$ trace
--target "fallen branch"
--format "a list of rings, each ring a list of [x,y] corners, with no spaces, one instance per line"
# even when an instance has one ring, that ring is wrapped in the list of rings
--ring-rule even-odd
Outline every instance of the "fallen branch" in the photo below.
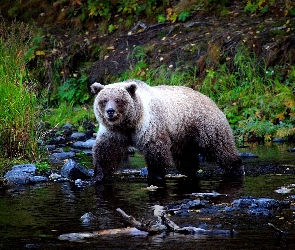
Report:
[[[268,223],[268,227],[269,225],[270,227],[271,228],[276,232],[278,237],[281,238],[282,236],[287,234],[287,232],[285,232],[280,229],[276,227],[271,223]]]
[[[151,223],[144,224],[136,220],[134,217],[127,214],[122,210],[122,209],[118,208],[115,210],[120,213],[125,220],[128,221],[131,225],[139,230],[144,231],[150,233],[159,233],[163,232],[166,228],[162,227],[156,227],[152,225],[151,224]]]
[[[155,233],[160,233],[166,230],[167,231],[173,232],[181,234],[189,234],[212,235],[229,235],[231,236],[237,233],[235,230],[208,230],[200,228],[194,227],[180,227],[175,223],[171,220],[169,219],[162,206],[156,205],[154,207],[155,209],[154,214],[157,218],[157,220],[144,224],[136,220],[134,217],[127,214],[121,209],[119,208],[116,209],[123,217],[125,219],[133,226],[137,229],[143,231],[150,233],[157,234]]]

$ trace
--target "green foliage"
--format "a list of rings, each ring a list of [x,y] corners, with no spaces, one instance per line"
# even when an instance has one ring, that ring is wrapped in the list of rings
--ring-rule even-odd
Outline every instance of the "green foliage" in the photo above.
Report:
[[[84,75],[77,79],[75,77],[67,79],[58,89],[57,98],[58,96],[58,101],[59,103],[68,102],[72,103],[73,105],[85,103],[90,97],[88,89],[88,76]]]
[[[259,13],[263,14],[270,11],[277,11],[278,7],[282,12],[283,10],[285,16],[289,14],[294,16],[295,12],[294,4],[292,4],[292,1],[287,1],[267,0],[248,0],[244,8],[244,10],[250,12],[251,14],[255,13]]]
[[[186,19],[190,17],[190,12],[188,11],[185,11],[181,12],[178,16],[178,21],[186,22],[184,21],[188,20]]]
[[[30,78],[30,75],[27,69],[27,63],[30,57],[31,51],[34,46],[35,40],[33,39],[34,35],[29,27],[22,24],[13,23],[9,32],[6,28],[7,26],[1,18],[0,23],[0,111],[0,158],[15,158],[27,160],[33,160],[38,157],[37,138],[37,128],[39,124],[39,110],[36,95],[36,81]]]
[[[164,15],[158,15],[158,23],[162,23],[166,22],[166,17],[165,19]]]
[[[46,171],[51,169],[51,167],[49,163],[44,161],[40,162],[38,162],[36,163],[36,167],[38,171]]]
[[[293,128],[295,117],[294,108],[295,102],[295,98],[292,90],[295,84],[289,82],[289,86],[280,82],[280,71],[266,68],[265,64],[243,47],[240,47],[234,59],[235,72],[230,72],[225,64],[221,65],[217,71],[209,70],[200,91],[210,96],[224,111],[230,123],[235,129],[248,137],[257,137],[269,140],[276,136],[285,137],[294,136],[295,132]]]
[[[107,0],[100,1],[92,0],[88,0],[88,8],[90,12],[89,15],[92,16],[99,16],[108,20],[108,22],[111,18],[111,5],[110,7],[111,2]]]
[[[116,25],[110,24],[108,28],[109,33],[113,33],[118,27]]]
[[[44,115],[42,120],[48,123],[51,127],[60,126],[67,123],[77,124],[79,125],[84,123],[82,122],[91,121],[95,121],[94,115],[92,107],[87,106],[89,105],[84,105],[82,106],[78,105],[74,106],[72,102],[63,102],[56,108],[52,108],[48,110],[47,111]]]
[[[138,0],[123,0],[122,2],[121,0],[118,9],[119,14],[121,11],[122,13],[123,14],[135,14],[137,15],[146,8],[146,5],[144,3],[142,6]]]

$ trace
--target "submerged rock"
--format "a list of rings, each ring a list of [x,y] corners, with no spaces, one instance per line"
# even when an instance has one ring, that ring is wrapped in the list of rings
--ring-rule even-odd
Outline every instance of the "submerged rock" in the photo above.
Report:
[[[244,159],[251,158],[258,158],[258,156],[252,153],[246,152],[241,152],[243,153],[239,153],[240,157]]]
[[[90,212],[86,213],[80,217],[80,221],[81,220],[83,225],[88,225],[92,223],[97,221],[98,219],[95,215]]]

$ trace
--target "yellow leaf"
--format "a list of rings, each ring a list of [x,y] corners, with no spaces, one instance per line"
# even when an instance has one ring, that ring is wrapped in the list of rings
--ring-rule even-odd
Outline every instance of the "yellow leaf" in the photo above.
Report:
[[[272,136],[270,134],[266,134],[265,137],[266,142],[267,141],[271,141],[272,140]]]
[[[285,117],[284,112],[277,114],[276,117],[277,118],[281,121],[285,119]]]
[[[295,101],[293,100],[289,100],[285,102],[284,101],[284,105],[289,108],[293,107],[295,105]]]
[[[45,56],[45,52],[43,51],[37,50],[36,52],[35,50],[35,55],[38,56]]]

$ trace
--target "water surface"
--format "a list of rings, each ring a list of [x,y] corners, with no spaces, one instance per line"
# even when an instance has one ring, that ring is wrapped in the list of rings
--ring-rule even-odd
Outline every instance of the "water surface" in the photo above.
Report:
[[[54,183],[16,188],[0,193],[0,249],[171,249],[295,249],[295,220],[293,216],[293,210],[287,210],[273,218],[263,218],[258,216],[228,215],[224,214],[214,215],[201,215],[193,211],[189,216],[177,217],[171,217],[179,226],[206,224],[208,228],[233,228],[239,233],[233,237],[227,236],[199,236],[179,235],[171,233],[152,236],[138,235],[112,235],[99,237],[78,242],[73,242],[57,240],[59,235],[68,233],[94,231],[115,228],[123,228],[128,226],[116,211],[118,207],[138,219],[148,219],[152,217],[152,205],[180,204],[184,199],[188,198],[187,194],[198,192],[209,192],[213,190],[226,195],[215,199],[217,204],[230,204],[233,200],[246,195],[257,197],[269,197],[282,200],[295,193],[295,191],[288,194],[279,194],[274,191],[283,185],[295,184],[295,176],[287,172],[294,167],[295,154],[286,151],[294,145],[280,144],[263,145],[253,144],[248,148],[239,150],[254,153],[260,156],[259,158],[246,160],[245,165],[246,170],[261,168],[266,169],[266,173],[257,173],[246,176],[244,181],[230,181],[220,176],[205,177],[197,182],[192,183],[181,180],[168,180],[165,185],[153,192],[145,190],[148,185],[146,180],[123,180],[96,186],[78,187],[71,183]],[[97,216],[98,220],[90,224],[83,225],[79,218],[86,212],[90,212]],[[278,239],[273,231],[266,224],[270,222],[289,233],[281,239]],[[267,166],[276,166],[281,169],[286,170],[285,173],[272,173]]]

